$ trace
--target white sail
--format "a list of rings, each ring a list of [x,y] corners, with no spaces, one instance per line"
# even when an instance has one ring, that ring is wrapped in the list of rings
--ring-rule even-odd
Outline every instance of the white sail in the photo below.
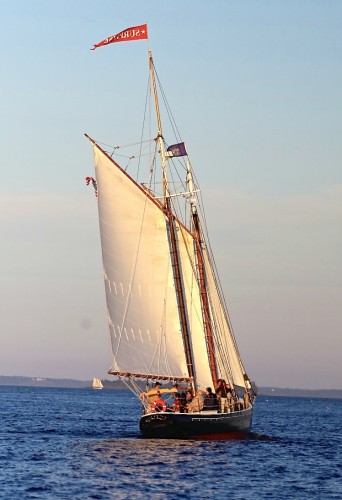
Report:
[[[195,250],[194,241],[192,235],[180,225],[177,228],[178,242],[183,278],[183,283],[187,307],[187,313],[191,335],[191,344],[196,378],[198,387],[203,389],[209,385],[212,385],[212,377],[209,366],[205,333],[203,322],[202,308],[198,283],[195,254]]]
[[[238,386],[245,387],[247,382],[248,389],[250,387],[249,382],[245,380],[245,371],[240,356],[238,352],[233,333],[229,324],[228,314],[225,310],[218,288],[207,251],[204,248],[203,253],[204,258],[210,305],[210,309],[213,331],[214,329],[214,340],[217,365],[220,377],[233,384]]]
[[[167,220],[159,204],[148,197],[145,191],[141,188],[114,162],[100,149],[94,144],[95,167],[98,190],[98,203],[103,263],[109,325],[114,359],[111,371],[124,373],[154,375],[169,377],[188,377],[174,284],[167,230]]]
[[[95,377],[94,376],[92,383],[92,388],[95,389],[103,389],[103,385],[100,379]]]

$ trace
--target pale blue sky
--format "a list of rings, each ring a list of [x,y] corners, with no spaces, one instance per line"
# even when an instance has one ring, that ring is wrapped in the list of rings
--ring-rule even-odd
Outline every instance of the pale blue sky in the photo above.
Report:
[[[2,28],[0,34],[2,69],[0,83],[1,135],[0,261],[1,291],[0,374],[89,379],[94,376],[104,377],[111,363],[105,305],[96,205],[93,195],[84,185],[84,176],[93,174],[92,151],[82,134],[86,132],[100,141],[117,145],[139,138],[146,87],[147,67],[145,42],[124,43],[89,51],[93,44],[130,26],[148,23],[155,64],[203,191],[212,240],[235,332],[249,376],[259,385],[310,388],[342,388],[341,225],[342,208],[341,149],[342,115],[342,3],[338,1],[229,1],[162,1],[15,0],[1,3]]]

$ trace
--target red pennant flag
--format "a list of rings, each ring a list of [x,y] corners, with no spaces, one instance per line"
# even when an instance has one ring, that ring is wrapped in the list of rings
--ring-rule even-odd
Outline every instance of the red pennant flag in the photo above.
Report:
[[[94,45],[90,50],[94,50],[99,47],[107,45],[112,43],[128,41],[147,39],[148,35],[147,24],[144,25],[128,28],[115,35],[113,35]]]

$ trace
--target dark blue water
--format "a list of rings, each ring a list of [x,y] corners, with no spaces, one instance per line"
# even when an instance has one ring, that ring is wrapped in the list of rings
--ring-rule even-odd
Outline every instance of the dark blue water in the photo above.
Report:
[[[140,403],[127,391],[0,387],[0,499],[78,499],[179,498],[290,499],[342,499],[341,461],[342,457],[342,400],[270,397],[259,397],[255,406],[253,431],[249,440],[225,442],[161,440],[148,440],[140,438],[138,427]]]

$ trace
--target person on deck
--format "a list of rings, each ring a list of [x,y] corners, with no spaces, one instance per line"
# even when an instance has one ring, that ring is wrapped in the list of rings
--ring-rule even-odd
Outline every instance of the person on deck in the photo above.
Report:
[[[216,394],[213,393],[211,387],[207,387],[204,399],[204,404],[203,409],[206,410],[217,410],[218,408],[218,403],[217,399]]]
[[[159,400],[161,394],[168,393],[173,393],[177,392],[177,388],[175,387],[162,389],[161,387],[161,383],[160,382],[156,382],[153,389],[150,390],[146,392],[142,392],[140,395],[141,400],[145,402],[147,398],[148,407],[147,405],[147,413],[153,411],[155,404],[156,401]]]
[[[174,396],[174,401],[171,407],[172,410],[177,413],[183,412],[182,401],[181,402],[181,397],[179,393],[175,393]]]
[[[154,389],[150,391],[149,390],[147,394],[148,398],[148,403],[150,408],[152,408],[155,403],[159,400],[160,396],[160,392],[161,386],[160,382],[156,382],[154,386]]]
[[[182,410],[181,410],[182,412],[186,412],[187,406],[186,393],[184,392],[183,391],[180,395],[181,406]]]
[[[248,391],[245,391],[243,396],[244,406],[245,409],[249,408],[250,404],[250,395]]]
[[[167,411],[167,406],[159,391],[158,393],[158,399],[153,402],[151,406],[153,412],[163,412]]]
[[[223,413],[227,411],[227,391],[226,384],[225,380],[219,378],[217,388],[216,386],[215,391],[220,403],[220,409],[221,413]]]
[[[203,392],[199,390],[196,393],[195,397],[192,400],[187,406],[188,410],[188,413],[192,413],[199,412],[203,409],[204,403]]]
[[[229,384],[227,384],[229,383],[225,384],[227,396],[227,404],[228,412],[234,411],[234,396],[233,391]]]
[[[188,389],[186,392],[185,399],[186,397],[186,404],[192,403],[191,402],[193,398],[193,393],[191,389]]]

